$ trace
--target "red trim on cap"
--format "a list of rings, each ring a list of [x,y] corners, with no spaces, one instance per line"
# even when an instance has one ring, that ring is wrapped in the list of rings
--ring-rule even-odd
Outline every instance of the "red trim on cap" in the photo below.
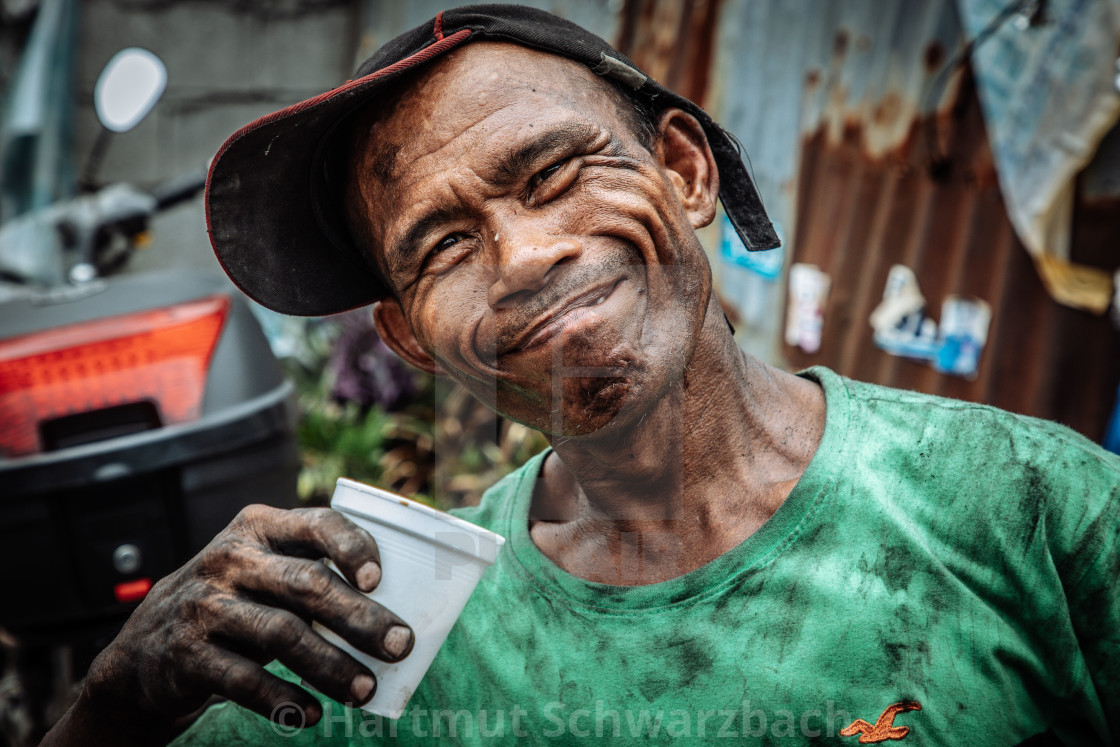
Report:
[[[442,11],[436,18],[437,27],[440,31],[439,41],[391,65],[354,80],[348,82],[334,89],[260,118],[244,126],[238,130],[225,141],[211,162],[206,181],[204,204],[207,233],[213,247],[210,202],[209,198],[211,183],[217,164],[230,146],[242,137],[260,128],[318,105],[338,95],[382,77],[393,74],[425,62],[455,46],[471,35],[471,29],[464,29],[444,38],[441,29]],[[227,269],[221,254],[215,250],[215,254],[222,268],[240,290],[246,291]]]
[[[437,41],[442,41],[444,37],[442,29],[442,21],[443,11],[439,11],[435,17],[434,24],[434,34]]]

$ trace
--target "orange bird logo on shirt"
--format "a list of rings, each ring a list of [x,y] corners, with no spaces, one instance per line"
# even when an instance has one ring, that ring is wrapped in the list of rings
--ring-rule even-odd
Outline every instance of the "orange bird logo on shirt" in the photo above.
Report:
[[[923,709],[921,704],[915,701],[904,701],[892,705],[886,708],[873,725],[862,719],[857,719],[839,732],[841,736],[849,737],[860,733],[859,744],[879,743],[890,740],[901,740],[910,732],[910,728],[906,726],[893,726],[894,719],[900,712]]]

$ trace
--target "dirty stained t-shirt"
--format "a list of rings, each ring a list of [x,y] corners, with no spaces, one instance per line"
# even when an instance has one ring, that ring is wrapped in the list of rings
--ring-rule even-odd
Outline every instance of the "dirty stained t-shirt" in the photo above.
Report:
[[[1064,427],[986,407],[859,383],[818,367],[803,374],[820,382],[826,395],[828,421],[817,454],[786,501],[765,525],[736,548],[693,572],[663,583],[625,588],[586,582],[559,569],[534,546],[528,531],[528,509],[543,453],[489,490],[480,506],[455,513],[507,537],[508,544],[481,583],[400,721],[390,721],[325,701],[321,723],[296,734],[230,704],[213,707],[180,740],[180,744],[296,744],[580,742],[586,741],[808,743],[1014,744],[1047,731],[1070,744],[1110,743],[1120,732],[1120,461]]]

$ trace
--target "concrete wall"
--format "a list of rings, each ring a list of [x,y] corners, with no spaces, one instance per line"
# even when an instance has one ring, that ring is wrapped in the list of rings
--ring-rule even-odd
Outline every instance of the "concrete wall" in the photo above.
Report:
[[[81,6],[75,154],[80,169],[100,128],[92,107],[92,91],[98,74],[114,53],[127,46],[142,46],[161,56],[168,69],[168,89],[151,114],[133,131],[115,136],[98,175],[103,182],[122,180],[148,185],[207,163],[228,135],[253,119],[342,83],[352,71],[360,30],[361,2],[345,0],[271,0],[221,2],[216,0],[82,0]],[[153,245],[133,258],[131,269],[190,266],[218,268],[206,236],[201,196],[159,216],[152,225]]]

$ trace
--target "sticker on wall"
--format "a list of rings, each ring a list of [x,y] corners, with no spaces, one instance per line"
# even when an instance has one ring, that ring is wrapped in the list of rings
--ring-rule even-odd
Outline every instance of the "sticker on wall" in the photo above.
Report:
[[[785,257],[785,239],[783,230],[779,223],[773,222],[774,228],[783,245],[778,248],[751,252],[746,248],[727,216],[721,213],[721,230],[720,253],[725,261],[744,268],[768,280],[773,280],[779,277],[783,269]]]
[[[925,314],[926,301],[919,288],[917,280],[912,270],[904,265],[893,265],[889,272],[881,303],[871,314],[870,323],[874,330],[873,339],[876,345],[887,353],[920,361],[930,361],[938,353],[937,324]]]
[[[948,296],[942,306],[939,347],[934,363],[935,370],[972,379],[977,376],[981,354],[986,343],[991,317],[990,305],[983,300],[958,296]]]
[[[938,371],[967,378],[975,378],[978,372],[980,359],[986,341],[991,318],[991,307],[983,300],[952,295],[947,296],[942,306],[940,326],[926,314],[926,300],[920,290],[916,276],[911,269],[902,265],[895,265],[890,269],[881,304],[872,312],[869,320],[874,330],[873,338],[876,345],[887,353],[930,364]]]
[[[806,353],[815,353],[820,350],[823,326],[823,317],[830,287],[830,278],[815,265],[796,263],[791,266],[789,274],[789,291],[785,337],[787,344],[798,347]]]

